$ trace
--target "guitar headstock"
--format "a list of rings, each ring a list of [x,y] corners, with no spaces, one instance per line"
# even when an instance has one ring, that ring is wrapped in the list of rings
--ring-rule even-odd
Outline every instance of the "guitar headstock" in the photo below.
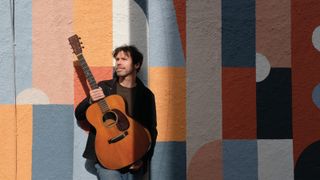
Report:
[[[68,38],[70,44],[72,48],[74,53],[77,55],[82,53],[82,49],[83,47],[81,46],[82,42],[80,42],[80,39],[82,38],[78,37],[79,36],[75,34],[75,35],[72,36]]]

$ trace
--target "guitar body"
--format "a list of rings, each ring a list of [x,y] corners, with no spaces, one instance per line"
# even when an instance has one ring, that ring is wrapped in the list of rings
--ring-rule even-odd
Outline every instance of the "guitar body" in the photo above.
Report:
[[[140,124],[127,115],[125,109],[125,103],[122,97],[118,95],[111,95],[103,98],[110,110],[104,113],[101,109],[101,104],[93,103],[87,110],[86,115],[89,122],[94,126],[96,130],[95,147],[96,154],[99,161],[103,166],[109,169],[120,169],[127,166],[132,164],[143,157],[149,149],[151,144],[151,137],[149,131]]]

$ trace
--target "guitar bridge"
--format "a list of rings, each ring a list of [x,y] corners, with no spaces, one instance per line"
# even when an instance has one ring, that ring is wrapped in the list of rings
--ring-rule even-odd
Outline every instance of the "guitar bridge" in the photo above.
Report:
[[[109,140],[108,141],[109,144],[115,143],[121,140],[127,136],[128,134],[128,132],[126,131],[117,136]]]

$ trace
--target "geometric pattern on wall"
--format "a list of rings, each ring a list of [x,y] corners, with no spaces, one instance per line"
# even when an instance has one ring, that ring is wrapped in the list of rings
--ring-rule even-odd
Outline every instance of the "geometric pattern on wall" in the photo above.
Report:
[[[213,82],[214,86],[221,87],[221,97],[215,95],[212,99],[221,98],[222,114],[222,125],[213,119],[207,125],[222,128],[222,137],[216,136],[211,136],[212,140],[208,140],[206,136],[198,137],[199,142],[189,141],[196,131],[191,135],[187,136],[187,142],[199,144],[198,148],[194,150],[192,144],[187,146],[193,149],[187,154],[188,162],[188,178],[193,179],[202,172],[208,175],[207,179],[213,179],[215,171],[215,179],[290,179],[297,178],[304,179],[320,177],[314,169],[320,162],[316,156],[318,142],[320,138],[319,84],[320,80],[319,72],[320,66],[319,37],[320,14],[317,10],[320,6],[318,1],[312,0],[307,2],[286,0],[281,2],[274,0],[269,1],[257,0],[234,1],[228,0],[213,0],[208,2],[199,3],[187,2],[187,17],[190,25],[187,29],[187,44],[197,38],[205,43],[202,47],[191,46],[187,50],[187,57],[196,57],[201,49],[204,53],[209,49],[214,49],[213,54],[221,51],[220,62],[209,53],[205,53],[212,59],[199,60],[204,64],[222,67],[221,77],[211,73],[222,80]],[[215,168],[220,158],[213,158],[217,154],[213,147],[223,149],[221,154],[223,165],[222,171],[223,177],[216,177],[220,174]],[[216,8],[221,9],[221,14],[208,13],[208,16],[202,16],[206,6],[217,12]],[[206,29],[210,23],[221,24],[221,27]],[[208,43],[204,38],[212,36],[217,43]],[[190,90],[186,96],[191,99],[198,96]],[[212,96],[213,92],[207,93],[203,90],[198,90],[206,97]],[[187,67],[189,72],[196,68],[196,63],[189,63],[192,67]],[[194,26],[190,23],[201,22],[207,26]],[[214,106],[203,113],[212,114],[213,109],[219,108]],[[187,61],[198,61],[194,58],[187,58]],[[204,164],[211,168],[211,173],[205,168]],[[187,127],[192,124],[192,120],[188,119]],[[186,87],[192,87],[193,80]],[[222,147],[216,144],[222,140]],[[187,107],[192,107],[192,103],[187,103]],[[210,148],[213,154],[206,153]],[[252,167],[246,172],[246,166]],[[217,31],[222,35],[220,40]],[[190,80],[194,78],[187,75]],[[215,44],[221,43],[221,47]]]
[[[143,12],[147,24],[142,31],[149,33],[139,39],[130,39],[130,35],[136,35],[133,29],[127,31],[128,40],[137,40],[144,43],[141,49],[147,49],[142,78],[156,93],[159,114],[158,125],[160,134],[155,150],[155,154],[151,172],[152,179],[198,179],[257,179],[261,180],[274,179],[297,179],[320,178],[320,174],[315,169],[320,161],[318,157],[320,134],[319,86],[320,82],[320,35],[320,2],[316,0],[303,1],[299,0],[250,0],[236,1],[230,0],[186,1],[175,0],[163,1],[136,0],[127,2],[129,12]],[[28,1],[1,1],[0,6],[1,15],[0,38],[0,117],[3,123],[0,133],[3,158],[0,164],[0,179],[95,179],[81,155],[87,133],[74,122],[73,107],[85,96],[84,84],[71,61],[75,59],[66,40],[71,35],[78,32],[85,44],[84,54],[98,80],[110,78],[113,70],[111,52],[118,39],[114,39],[114,1],[93,1],[89,4],[81,0],[52,2],[26,0]],[[135,23],[134,16],[129,18],[128,23]],[[166,88],[166,93],[161,92],[160,84]],[[170,81],[161,79],[171,77]],[[186,61],[190,65],[186,70]],[[195,107],[198,103],[202,107]]]

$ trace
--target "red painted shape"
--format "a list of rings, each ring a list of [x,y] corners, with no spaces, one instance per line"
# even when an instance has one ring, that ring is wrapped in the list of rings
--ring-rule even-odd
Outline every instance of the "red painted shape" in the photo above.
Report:
[[[174,4],[176,12],[177,21],[179,29],[181,41],[184,52],[184,56],[186,61],[186,1],[182,0],[174,0]]]
[[[89,89],[90,89],[89,85],[88,85],[84,74],[80,67],[80,66],[75,65],[74,78],[74,107],[76,107],[83,99],[89,95]],[[102,80],[110,79],[112,78],[113,68],[111,67],[90,67],[90,69],[97,82],[101,81]]]
[[[222,125],[223,135],[223,139],[256,139],[257,130],[256,126],[256,85],[255,68],[223,68],[222,73],[222,108],[223,118]]]
[[[304,1],[298,0],[293,0],[291,12],[292,16],[292,32],[291,36],[292,44],[292,96],[293,138],[294,158],[295,162],[306,147],[315,141],[320,139],[320,111],[312,101],[312,92],[315,86],[319,84],[320,80],[320,52],[313,47],[312,40],[312,34],[316,27],[320,26],[320,0],[308,0]]]

